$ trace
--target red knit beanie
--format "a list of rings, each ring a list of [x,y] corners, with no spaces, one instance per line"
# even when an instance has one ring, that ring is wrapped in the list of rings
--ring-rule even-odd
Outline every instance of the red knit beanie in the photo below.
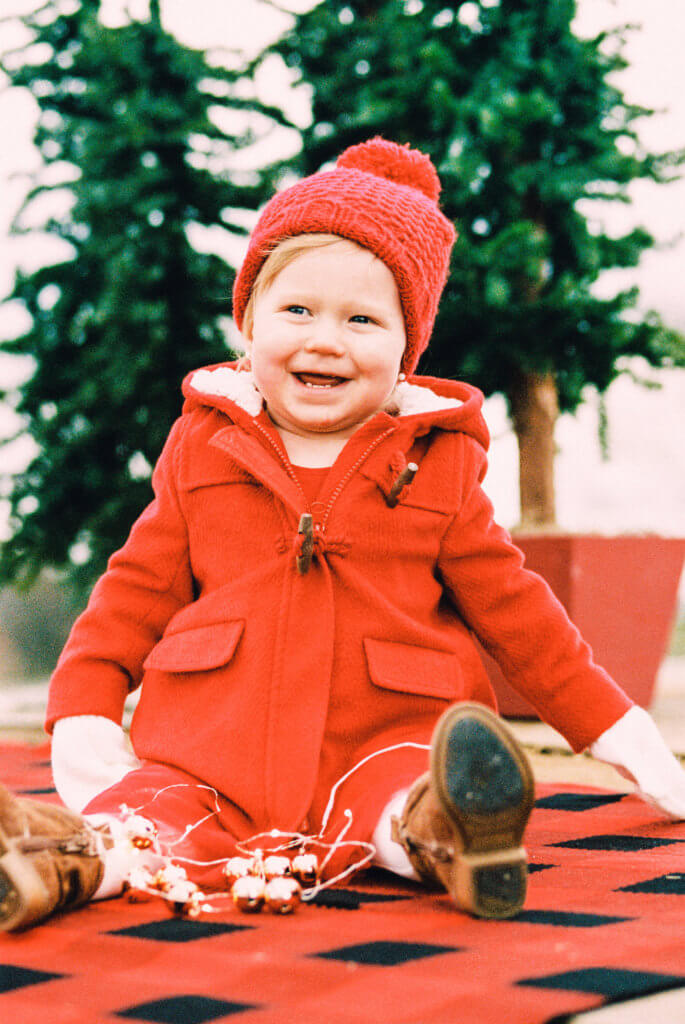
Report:
[[[333,170],[319,172],[276,194],[267,204],[253,232],[245,259],[234,283],[233,314],[240,329],[246,306],[259,270],[272,249],[284,238],[306,233],[330,233],[349,239],[370,250],[387,265],[395,277],[404,313],[407,341],[402,363],[402,370],[412,373],[429,340],[448,269],[450,252],[455,238],[454,227],[437,206],[441,187],[438,175],[428,155],[378,137],[344,151]]]

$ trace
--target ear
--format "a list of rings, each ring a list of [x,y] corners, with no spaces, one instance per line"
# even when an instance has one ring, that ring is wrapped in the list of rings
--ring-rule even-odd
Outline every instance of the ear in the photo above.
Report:
[[[240,332],[240,340],[242,341],[243,351],[237,360],[237,370],[251,370],[252,331],[249,329],[247,324],[244,323]]]

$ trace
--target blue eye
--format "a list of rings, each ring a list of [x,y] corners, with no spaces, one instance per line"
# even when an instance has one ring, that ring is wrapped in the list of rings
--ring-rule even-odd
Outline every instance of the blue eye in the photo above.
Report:
[[[351,317],[351,321],[364,324],[368,324],[372,322],[371,318],[368,316],[359,314]]]
[[[300,305],[291,305],[287,307],[287,312],[290,312],[298,314],[304,314],[307,312],[306,308]]]

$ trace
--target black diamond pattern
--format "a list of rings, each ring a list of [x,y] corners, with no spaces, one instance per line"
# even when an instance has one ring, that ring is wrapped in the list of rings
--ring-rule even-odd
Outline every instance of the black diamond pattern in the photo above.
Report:
[[[307,901],[312,905],[320,907],[348,910],[355,910],[359,909],[361,902],[358,895],[354,892],[342,889],[324,889],[318,893],[312,899]]]
[[[535,806],[542,809],[550,809],[570,811],[583,811],[605,806],[623,800],[624,794],[604,794],[606,795],[583,793],[562,792],[538,799]]]
[[[529,874],[535,873],[552,868],[558,866],[554,864],[540,863],[533,864],[529,863],[528,866],[528,870]]]
[[[516,981],[516,985],[584,992],[600,995],[610,1000],[625,999],[678,987],[685,986],[685,976],[679,976],[606,967],[593,967]]]
[[[527,923],[568,927],[586,928],[612,924],[633,920],[633,918],[611,916],[598,914],[549,910],[524,910],[515,917],[508,919],[515,923]]]
[[[24,987],[66,977],[67,975],[26,968],[10,964],[0,964],[0,994],[6,993]]]
[[[387,941],[376,941],[342,947],[314,955],[321,958],[345,961],[377,966],[395,966],[401,963],[445,953],[459,952],[461,948],[434,944]]]
[[[357,897],[361,903],[376,903],[400,901],[412,898],[413,893],[409,892],[405,895],[401,895],[389,893],[367,892],[359,890],[346,890]]]
[[[681,873],[670,873],[624,887],[616,891],[622,891],[640,893],[647,893],[669,895],[685,895],[685,874]]]
[[[116,930],[107,933],[110,934],[166,942],[186,942],[231,933],[238,931],[251,930],[253,926],[236,924],[202,921],[195,921],[184,918],[170,918]]]
[[[532,957],[527,970],[518,970],[518,976],[532,970],[538,977],[528,976],[511,984],[547,991],[559,1009],[577,997],[567,993],[588,993],[596,1003],[615,1003],[673,989],[685,996],[685,960],[681,964],[682,975],[675,975],[679,954],[666,944],[671,937],[666,933],[663,960],[651,959],[653,970],[642,969],[646,959],[630,945],[630,960],[621,940],[624,935],[630,944],[641,921],[639,914],[645,908],[644,928],[657,927],[659,908],[681,906],[673,897],[685,896],[685,866],[677,860],[683,856],[669,846],[685,844],[685,837],[672,838],[666,830],[659,836],[661,830],[618,821],[622,809],[574,820],[574,830],[561,828],[570,813],[604,809],[623,800],[624,794],[561,792],[537,801],[539,810],[552,809],[556,814],[542,819],[559,828],[557,840],[538,850],[538,857],[553,856],[559,862],[563,855],[554,853],[554,847],[581,851],[614,852],[614,857],[603,860],[606,866],[600,898],[583,901],[586,906],[596,905],[597,913],[573,911],[566,909],[525,909],[510,923],[531,926],[526,933],[527,941],[535,939],[551,942],[556,937],[573,953],[543,966]],[[186,988],[170,967],[165,971],[165,985],[157,989],[158,996],[126,987],[125,979],[113,992],[116,1002],[102,1010],[108,1020],[127,1019],[140,1024],[222,1024],[230,1019],[250,1019],[250,1010],[266,1010],[285,1020],[290,1008],[271,1002],[267,985],[252,992],[226,990],[225,980],[233,969],[234,947],[237,941],[244,956],[244,940],[231,938],[233,932],[256,931],[251,944],[261,950],[260,940],[271,934],[268,924],[264,933],[259,931],[270,918],[246,923],[199,919],[175,918],[152,906],[149,913],[124,915],[118,926],[158,914],[161,919],[104,933],[97,914],[84,916],[84,939],[100,930],[100,940],[115,944],[112,968],[116,973],[120,954],[127,954],[120,960],[124,967],[136,950],[147,956],[149,942],[135,943],[137,939],[160,942],[157,957],[178,959],[177,943],[192,943],[190,948],[185,945],[182,957],[199,952],[198,966],[204,964],[212,951],[229,955],[230,964],[221,969],[224,985],[213,984],[212,974],[192,973],[193,983]],[[402,977],[403,964],[416,962],[421,972],[423,958],[436,958],[448,953],[464,953],[468,947],[454,947],[454,939],[466,940],[451,928],[435,928],[428,937],[436,943],[387,940],[360,942],[367,933],[365,920],[360,920],[361,928],[348,935],[329,931],[323,952],[320,941],[299,950],[295,961],[314,957],[327,959],[327,968],[320,964],[318,969],[340,981],[348,968],[370,967],[373,973],[363,972],[373,986],[379,968],[396,968],[391,978]],[[19,993],[18,999],[54,998],[55,991],[63,993],[65,982],[75,988],[81,982],[81,961],[62,960],[57,964],[37,946],[34,955],[30,936],[25,940],[21,935],[16,940],[22,947],[22,965],[0,962],[0,1024],[5,1024],[3,994]],[[411,900],[414,895],[410,882],[402,889],[389,886],[385,872],[365,873],[360,885],[368,884],[372,892],[356,889],[324,890],[320,895],[321,903],[347,900],[348,907],[377,906],[373,916],[377,917],[384,902],[393,908],[396,901]],[[49,770],[50,760],[26,765],[22,794],[49,798],[55,794]],[[610,916],[619,909],[627,913],[625,896],[619,906],[609,898],[612,887],[616,893],[651,894],[648,901],[631,901],[631,916]],[[457,986],[461,985],[460,970],[466,961],[465,955],[450,961],[432,960],[452,975]],[[618,887],[613,865],[626,872],[621,880],[625,883],[658,870],[662,874]],[[621,828],[635,827],[635,834],[590,834],[610,825]],[[546,862],[529,864],[530,874],[554,868],[564,871],[563,864]],[[574,901],[566,899],[562,883],[557,894],[546,902],[572,908]],[[548,1024],[564,1024],[570,1019],[568,1012],[548,1019]],[[12,936],[4,949],[8,955],[20,949]],[[326,951],[325,946],[335,941],[357,943]],[[261,998],[263,1005],[243,1003],[240,998]],[[348,916],[321,912],[314,917],[326,916],[331,920]],[[286,953],[294,970],[296,966],[286,937]],[[392,927],[385,934],[417,934]],[[198,938],[212,941],[213,945],[191,946]],[[468,941],[469,953],[481,952],[474,947],[478,939],[474,932],[473,944]],[[34,784],[29,781],[32,769],[47,769],[34,776]],[[62,973],[39,969],[42,963],[44,968],[60,966]],[[61,982],[60,987],[44,988],[52,980]],[[493,970],[493,993],[499,979]],[[602,932],[604,926],[614,925],[614,931]],[[586,835],[569,839],[568,835],[577,835],[585,829]],[[596,966],[599,957],[605,958],[603,965]],[[117,943],[117,936],[123,937],[123,944]],[[510,930],[508,938],[518,939]],[[505,955],[508,943],[502,945]]]
[[[239,1013],[247,1010],[260,1008],[253,1005],[220,1000],[198,995],[182,995],[139,1004],[118,1012],[115,1016],[158,1024],[203,1024],[221,1017]]]
[[[595,835],[549,844],[551,846],[600,851],[610,851],[633,852],[642,851],[684,842],[684,840],[664,838],[606,834],[608,835]]]

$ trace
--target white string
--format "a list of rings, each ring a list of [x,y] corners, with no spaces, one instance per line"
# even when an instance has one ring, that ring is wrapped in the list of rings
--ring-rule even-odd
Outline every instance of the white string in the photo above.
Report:
[[[343,814],[347,819],[340,832],[330,848],[328,853],[320,866],[320,871],[322,874],[324,868],[334,855],[336,851],[344,842],[344,838],[352,824],[353,820],[353,816],[350,809],[346,809]],[[321,835],[323,831],[323,827],[319,834]]]
[[[233,858],[231,856],[205,861],[196,860],[186,856],[175,853],[172,855],[167,855],[175,861],[180,861],[197,866],[204,867],[208,867],[226,863]]]
[[[328,803],[324,812],[322,823],[319,835],[323,835],[325,832],[334,801],[337,789],[359,768],[375,757],[399,749],[407,747],[429,751],[431,746],[410,741],[406,741],[401,743],[376,751],[368,755],[355,765],[335,783],[331,791]]]
[[[318,883],[314,886],[303,891],[302,896],[303,901],[307,902],[313,900],[321,891],[330,887],[350,875],[360,870],[368,864],[373,858],[376,852],[375,846],[371,843],[360,841],[341,842],[338,846],[358,846],[365,847],[368,852],[360,861],[354,863],[342,872],[330,879]]]
[[[268,847],[273,852],[277,852],[299,846],[303,846],[316,838],[299,832],[284,832],[277,829],[273,829],[269,831],[256,834],[248,838],[235,843],[237,849],[242,853],[248,856],[257,852],[260,848],[256,846],[254,850],[249,848],[247,844],[252,844],[263,838],[275,839],[279,837],[290,837],[288,842],[276,847]]]
[[[302,896],[303,901],[311,901],[321,891],[332,886],[349,875],[359,870],[372,860],[376,851],[374,844],[361,841],[345,841],[343,838],[351,826],[353,821],[352,812],[347,808],[344,813],[348,820],[335,840],[330,846],[329,851],[319,869],[322,873],[325,866],[339,849],[346,846],[365,847],[367,851],[366,856],[351,865],[333,878],[319,883],[303,891]],[[329,844],[320,843],[324,846]]]
[[[373,752],[358,762],[333,785],[324,813],[320,830],[316,836],[308,835],[298,832],[283,832],[277,829],[259,833],[235,843],[235,848],[245,855],[262,853],[258,846],[250,850],[249,846],[264,838],[275,839],[280,838],[288,840],[277,847],[268,847],[272,853],[297,847],[304,848],[314,845],[323,847],[327,852],[319,868],[320,873],[342,847],[357,847],[366,851],[365,855],[331,879],[316,884],[302,892],[302,900],[308,902],[313,900],[319,892],[332,886],[364,867],[373,859],[377,849],[373,843],[343,839],[353,824],[353,813],[348,807],[343,813],[347,820],[332,844],[323,840],[333,808],[338,789],[361,767],[377,756],[404,748],[430,750],[430,745],[409,741],[405,741]],[[122,805],[121,812],[128,815],[137,814],[167,791],[176,788],[193,788],[204,789],[213,794],[215,809],[187,826],[179,837],[163,844],[165,848],[171,849],[184,841],[192,832],[209,819],[220,814],[219,793],[214,787],[199,783],[177,783],[164,787],[156,792],[152,798],[135,809]],[[153,846],[163,856],[197,866],[206,867],[227,863],[232,857],[226,857],[208,861],[200,861],[178,854],[162,853],[156,837]],[[211,895],[221,898],[230,894],[218,892]],[[150,894],[165,895],[156,889],[149,889]],[[204,905],[203,910],[214,909]]]
[[[155,801],[159,796],[168,791],[175,788],[190,788],[205,789],[213,794],[215,801],[215,813],[219,813],[220,811],[218,790],[206,784],[198,783],[177,783],[168,785],[157,791],[151,799],[140,805],[140,807],[134,809],[134,814]]]
[[[206,821],[220,813],[219,796],[218,792],[215,788],[205,784],[195,783],[178,783],[169,785],[157,791],[151,799],[133,811],[137,813],[154,802],[162,794],[174,788],[191,788],[204,789],[213,794],[214,798],[215,809],[197,821],[187,826],[183,833],[175,840],[164,843],[165,847],[173,847],[179,844],[198,827]],[[177,857],[195,864],[215,864],[231,858],[225,858],[209,862],[193,861],[188,858]]]
[[[291,836],[290,841],[279,846],[269,848],[270,853],[276,853],[283,850],[301,846],[312,841],[312,837],[299,833],[287,833],[274,829],[267,832],[260,833],[241,841],[235,841],[235,848],[246,856],[256,853],[257,849],[253,850],[247,849],[246,845],[264,837],[275,838],[279,836]],[[219,864],[224,864],[235,857],[235,853],[225,857],[207,861],[199,861],[179,854],[173,853],[173,859],[198,866],[213,866]],[[202,823],[201,821],[187,828],[183,836],[188,835],[193,828]],[[179,840],[167,845],[175,845]]]
[[[206,821],[216,816],[216,812],[211,812],[192,824],[187,826],[183,833],[175,840],[165,843],[166,846],[173,847],[179,844],[198,827]]]

